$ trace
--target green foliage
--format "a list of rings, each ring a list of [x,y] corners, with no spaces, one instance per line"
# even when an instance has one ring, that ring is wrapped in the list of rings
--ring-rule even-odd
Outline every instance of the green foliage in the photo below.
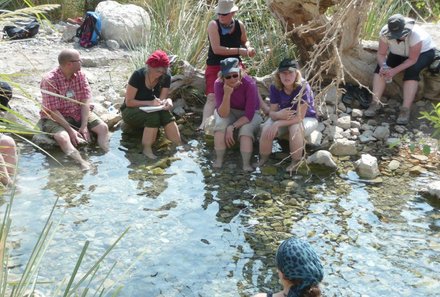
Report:
[[[423,111],[420,113],[421,115],[420,119],[427,119],[435,129],[433,136],[439,136],[440,134],[440,103],[435,104],[437,105],[433,105],[433,111],[432,109],[429,113],[428,111]]]

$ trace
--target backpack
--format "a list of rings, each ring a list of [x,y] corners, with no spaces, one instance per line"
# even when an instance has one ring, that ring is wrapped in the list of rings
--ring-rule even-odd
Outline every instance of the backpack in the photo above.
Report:
[[[30,22],[24,23],[20,23],[22,24],[17,23],[17,26],[4,26],[3,31],[7,34],[10,39],[20,39],[29,38],[34,36],[38,33],[40,24],[39,23],[36,19],[32,19]]]
[[[80,46],[87,48],[97,45],[99,40],[101,37],[101,21],[100,17],[97,13],[92,11],[88,11],[85,16],[82,24],[77,30],[76,35],[79,39]]]
[[[9,102],[12,97],[12,90],[11,86],[7,83],[2,81],[0,81],[0,110],[6,110],[5,107],[10,108],[9,106]]]
[[[440,74],[440,49],[435,49],[435,53],[434,58],[432,62],[428,68],[431,73],[435,75],[436,75]]]

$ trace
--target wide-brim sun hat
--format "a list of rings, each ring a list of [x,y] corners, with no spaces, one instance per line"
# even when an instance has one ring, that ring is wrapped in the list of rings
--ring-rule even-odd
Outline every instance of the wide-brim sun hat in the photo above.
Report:
[[[238,11],[238,7],[235,5],[233,0],[219,0],[218,4],[215,9],[215,13],[220,14],[227,14]]]
[[[398,39],[407,36],[412,30],[414,26],[415,22],[414,20],[407,18],[400,14],[396,14],[391,16],[388,20],[388,28],[385,30],[384,35],[389,39]]]

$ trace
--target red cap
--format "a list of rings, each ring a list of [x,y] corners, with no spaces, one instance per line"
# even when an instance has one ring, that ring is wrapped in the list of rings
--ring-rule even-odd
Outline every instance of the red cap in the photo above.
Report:
[[[154,68],[161,67],[168,67],[170,63],[169,60],[168,56],[164,51],[160,50],[156,50],[156,51],[152,53],[149,57],[146,62],[146,64]]]

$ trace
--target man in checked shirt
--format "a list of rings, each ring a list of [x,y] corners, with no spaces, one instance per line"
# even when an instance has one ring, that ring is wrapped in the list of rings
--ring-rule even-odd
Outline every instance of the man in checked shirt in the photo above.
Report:
[[[107,125],[92,111],[93,106],[89,105],[92,99],[91,89],[85,76],[81,69],[81,61],[79,52],[73,49],[63,49],[58,57],[59,66],[46,74],[44,76],[40,84],[42,95],[42,109],[39,114],[42,120],[42,131],[52,133],[54,138],[64,153],[79,163],[82,169],[86,170],[90,168],[90,164],[82,158],[79,152],[76,148],[79,143],[90,141],[90,130],[96,134],[98,144],[104,151],[108,151],[109,134]]]

